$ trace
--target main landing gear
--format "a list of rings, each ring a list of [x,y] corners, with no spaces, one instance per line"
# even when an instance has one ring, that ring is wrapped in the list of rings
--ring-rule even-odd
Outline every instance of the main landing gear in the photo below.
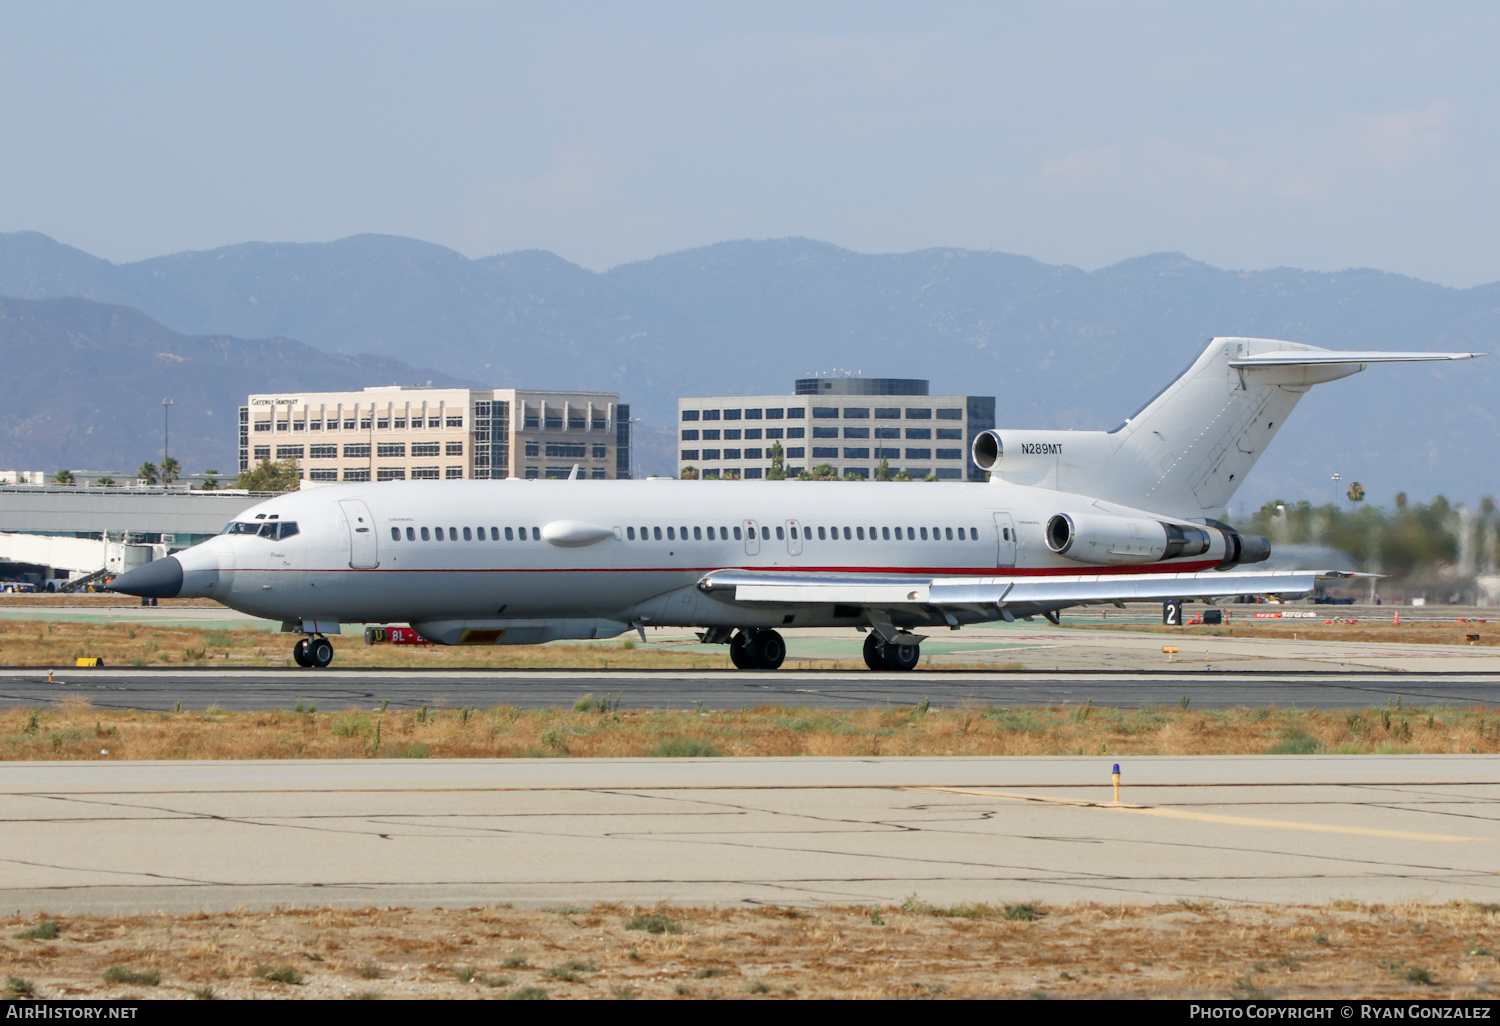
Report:
[[[313,637],[305,637],[296,642],[293,651],[293,657],[298,665],[307,668],[324,668],[332,663],[334,656],[333,644],[325,637],[320,635]]]
[[[871,670],[909,671],[914,669],[920,661],[920,643],[889,643],[883,640],[876,631],[871,630],[866,637],[863,649],[864,660]]]
[[[740,669],[776,670],[782,665],[787,651],[785,641],[777,631],[757,629],[737,631],[730,642],[731,661]]]

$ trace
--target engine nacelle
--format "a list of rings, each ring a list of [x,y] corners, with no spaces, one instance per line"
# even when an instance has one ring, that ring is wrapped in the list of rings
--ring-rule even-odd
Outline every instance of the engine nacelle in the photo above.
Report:
[[[979,433],[972,443],[971,452],[974,463],[983,471],[990,472],[999,464],[1004,455],[1004,445],[1000,436],[995,430],[991,429]]]
[[[1077,561],[1097,565],[1124,565],[1200,555],[1208,551],[1212,542],[1208,532],[1198,527],[1168,523],[1152,519],[1094,515],[1057,514],[1047,521],[1044,540],[1051,551]]]
[[[1268,559],[1271,553],[1271,546],[1269,540],[1262,536],[1240,533],[1227,525],[1214,520],[1209,520],[1208,524],[1219,531],[1225,540],[1224,560],[1219,564],[1218,569],[1224,569],[1241,564],[1259,562]]]

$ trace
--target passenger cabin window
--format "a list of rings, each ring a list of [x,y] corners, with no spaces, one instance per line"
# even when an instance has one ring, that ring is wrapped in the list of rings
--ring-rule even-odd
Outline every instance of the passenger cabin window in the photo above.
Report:
[[[471,529],[467,526],[463,528],[463,539],[466,541],[472,541]]]
[[[632,541],[636,539],[635,527],[631,526],[627,526],[626,531],[627,539]]]
[[[509,541],[514,540],[513,533],[513,529],[508,526],[504,530],[504,534],[505,540]]]
[[[740,527],[737,526],[733,528],[733,535],[735,540],[742,540],[742,532]]]
[[[393,541],[400,541],[400,529],[393,526],[390,530],[391,536]]]
[[[409,541],[415,540],[415,533],[414,528],[408,526],[405,530],[406,539]]]

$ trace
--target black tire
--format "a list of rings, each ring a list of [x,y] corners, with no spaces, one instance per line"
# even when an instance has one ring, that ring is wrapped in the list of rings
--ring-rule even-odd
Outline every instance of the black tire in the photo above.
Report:
[[[885,663],[889,669],[904,672],[913,670],[920,663],[920,644],[882,644],[881,648]]]
[[[786,643],[781,635],[773,630],[756,631],[752,639],[752,645],[756,667],[765,670],[776,670],[782,665],[787,653]]]
[[[863,656],[867,666],[874,671],[882,671],[890,669],[885,660],[885,646],[877,634],[872,630],[867,634],[863,648]]]
[[[311,668],[312,664],[309,658],[308,651],[309,644],[307,638],[303,638],[298,640],[294,646],[293,653],[293,658],[298,665],[307,668]]]
[[[746,631],[739,631],[734,636],[729,645],[731,660],[736,668],[746,670],[755,668],[755,657],[752,638]]]
[[[334,659],[334,650],[332,644],[325,638],[319,637],[311,641],[308,646],[307,655],[310,665],[319,668],[327,667]]]

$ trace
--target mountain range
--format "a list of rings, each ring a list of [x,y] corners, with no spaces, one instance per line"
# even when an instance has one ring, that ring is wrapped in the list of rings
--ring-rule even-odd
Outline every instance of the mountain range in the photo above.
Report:
[[[485,385],[618,391],[643,421],[638,446],[644,471],[671,473],[678,396],[785,393],[797,376],[841,371],[931,379],[934,394],[995,394],[1001,427],[1112,428],[1164,385],[1214,335],[1265,335],[1334,348],[1491,350],[1500,327],[1500,283],[1460,290],[1378,271],[1220,270],[1178,254],[1153,254],[1090,272],[1012,255],[949,248],[872,256],[805,239],[725,242],[594,273],[541,250],[474,259],[430,243],[374,234],[315,244],[249,243],[116,265],[33,232],[0,234],[0,295],[35,300],[75,297],[137,309],[183,337],[295,340],[324,352],[329,367],[417,379],[448,375]],[[1363,481],[1373,501],[1386,501],[1397,490],[1469,499],[1495,489],[1496,358],[1461,364],[1381,368],[1320,388],[1297,412],[1245,487],[1246,498],[1333,498],[1332,473]],[[225,418],[250,389],[236,380],[237,399],[217,415]],[[233,452],[232,432],[224,434],[222,464]],[[3,417],[0,437],[12,437],[11,417]],[[359,364],[377,356],[401,365]],[[0,465],[20,458],[0,451]]]

